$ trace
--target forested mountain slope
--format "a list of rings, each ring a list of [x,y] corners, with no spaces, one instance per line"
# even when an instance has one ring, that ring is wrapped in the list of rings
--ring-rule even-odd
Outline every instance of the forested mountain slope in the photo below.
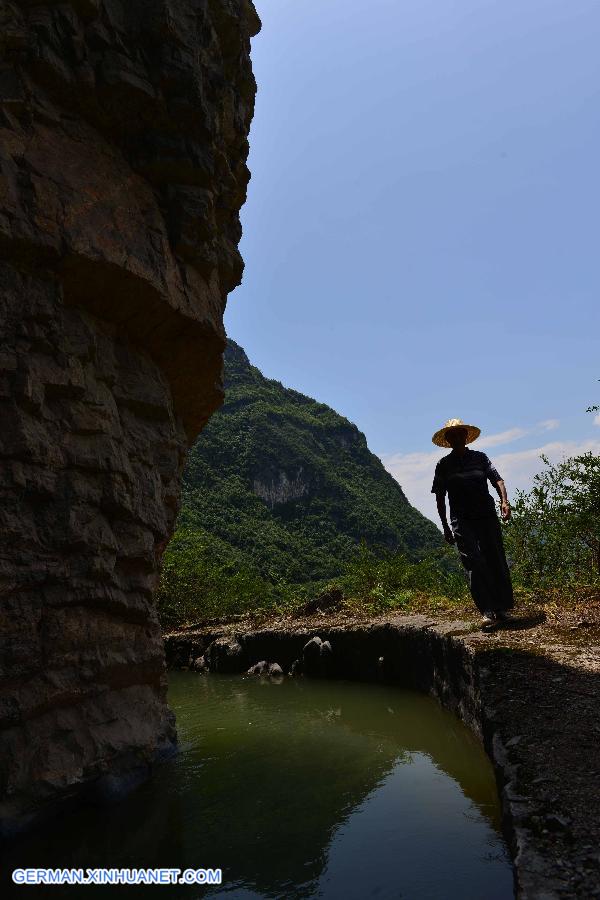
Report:
[[[248,565],[264,578],[299,583],[337,576],[355,546],[364,538],[368,545],[403,550],[414,557],[442,544],[441,534],[434,524],[409,504],[401,488],[367,446],[365,437],[356,426],[327,406],[267,378],[251,364],[242,348],[229,340],[225,355],[225,405],[215,413],[191,450],[185,472],[179,527],[208,533],[221,557],[230,555],[240,565]]]

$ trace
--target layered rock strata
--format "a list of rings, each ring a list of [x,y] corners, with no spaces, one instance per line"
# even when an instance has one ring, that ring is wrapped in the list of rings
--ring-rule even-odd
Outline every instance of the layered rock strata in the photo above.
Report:
[[[223,313],[227,294],[241,279],[239,210],[246,197],[248,137],[256,87],[250,64],[250,38],[261,27],[251,0],[72,0],[65,2],[6,0],[0,3],[0,517],[0,833],[13,834],[68,797],[110,797],[146,775],[154,759],[172,749],[177,735],[166,702],[164,654],[153,598],[158,566],[178,512],[180,478],[188,445],[222,400]]]

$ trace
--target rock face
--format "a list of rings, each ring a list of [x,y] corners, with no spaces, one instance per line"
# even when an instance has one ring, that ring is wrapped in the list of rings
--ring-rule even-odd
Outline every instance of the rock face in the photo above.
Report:
[[[283,469],[270,474],[264,482],[259,478],[254,479],[252,488],[254,494],[264,500],[272,510],[279,504],[284,504],[309,494],[310,484],[303,477],[303,467],[299,466],[297,472],[289,476]]]
[[[188,445],[222,400],[223,312],[227,294],[241,279],[239,210],[246,196],[248,137],[256,87],[250,64],[250,38],[261,27],[251,0],[79,0],[48,2],[0,2],[0,486],[2,492],[0,574],[0,832],[16,832],[66,796],[112,794],[143,777],[156,757],[171,751],[177,736],[167,704],[163,646],[153,601],[158,566],[178,511],[180,478]]]

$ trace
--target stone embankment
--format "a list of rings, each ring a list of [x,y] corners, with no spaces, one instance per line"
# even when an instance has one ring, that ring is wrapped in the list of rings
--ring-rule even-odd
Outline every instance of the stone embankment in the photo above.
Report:
[[[565,898],[600,898],[600,723],[597,712],[600,683],[599,629],[575,627],[545,629],[542,616],[521,619],[514,628],[485,634],[471,623],[417,615],[386,617],[349,623],[316,616],[307,622],[291,619],[256,628],[242,622],[180,631],[165,637],[168,666],[207,672],[247,673],[274,678],[303,675],[392,683],[431,694],[477,732],[494,766],[503,810],[504,831],[513,855],[517,896],[523,900],[551,900]]]
[[[5,0],[0,5],[0,669],[0,836],[14,834],[69,797],[110,798],[145,776],[155,758],[173,750],[176,739],[173,717],[167,706],[164,649],[153,597],[160,562],[178,511],[181,476],[188,445],[222,400],[223,313],[227,295],[241,279],[239,210],[246,197],[248,140],[256,86],[250,63],[250,38],[261,27],[251,0]]]

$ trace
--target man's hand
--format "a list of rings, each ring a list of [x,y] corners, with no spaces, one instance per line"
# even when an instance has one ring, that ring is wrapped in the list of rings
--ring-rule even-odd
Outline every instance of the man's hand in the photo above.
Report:
[[[444,530],[444,537],[447,543],[451,544],[455,544],[455,539],[454,535],[452,531],[449,527],[445,527]]]
[[[511,511],[510,506],[507,500],[503,500],[500,505],[501,517],[504,521],[508,521],[511,516]]]

